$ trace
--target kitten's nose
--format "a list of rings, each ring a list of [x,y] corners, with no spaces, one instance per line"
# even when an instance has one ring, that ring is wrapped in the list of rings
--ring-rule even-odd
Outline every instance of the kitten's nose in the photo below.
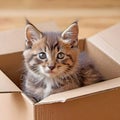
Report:
[[[53,70],[55,67],[55,65],[52,65],[48,66],[50,70]]]

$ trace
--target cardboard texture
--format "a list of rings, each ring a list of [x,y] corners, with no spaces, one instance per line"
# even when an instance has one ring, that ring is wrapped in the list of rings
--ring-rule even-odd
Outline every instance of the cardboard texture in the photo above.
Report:
[[[21,72],[23,71],[22,67],[23,61],[22,52],[24,48],[24,30],[22,29],[9,31],[5,31],[0,33],[0,109],[0,120],[74,120],[72,119],[79,120],[120,120],[120,113],[119,115],[120,107],[120,50],[120,35],[119,37],[120,31],[120,24],[118,24],[93,36],[87,39],[83,39],[79,40],[80,51],[86,51],[92,60],[94,61],[95,65],[107,81],[72,90],[56,94],[51,95],[46,98],[38,103],[34,104],[20,89],[21,83]],[[58,29],[54,23],[48,23],[40,26],[41,29],[46,30],[43,26],[47,26],[46,28],[47,30],[53,28]]]
[[[0,73],[0,93],[9,92],[20,92],[20,89],[14,84],[12,83],[14,82],[10,81],[8,77],[6,76],[5,75],[1,70]]]

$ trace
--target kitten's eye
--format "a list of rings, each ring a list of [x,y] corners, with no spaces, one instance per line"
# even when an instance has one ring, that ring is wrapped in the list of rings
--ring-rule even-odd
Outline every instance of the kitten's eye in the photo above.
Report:
[[[39,54],[39,58],[42,59],[46,59],[47,55],[46,57],[46,53],[42,52],[40,53]]]
[[[65,56],[66,55],[62,52],[61,52],[57,54],[57,58],[59,59],[63,59]]]

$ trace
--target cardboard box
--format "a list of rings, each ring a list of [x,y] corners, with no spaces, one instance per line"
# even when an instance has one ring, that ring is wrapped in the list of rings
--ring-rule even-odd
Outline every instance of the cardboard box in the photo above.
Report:
[[[96,65],[99,70],[107,81],[72,90],[56,94],[51,95],[40,102],[35,104],[19,89],[20,83],[21,83],[20,76],[22,69],[23,58],[22,57],[22,52],[24,48],[24,29],[19,30],[5,31],[0,33],[0,91],[0,120],[120,120],[120,24],[118,24],[85,40],[79,40],[80,46],[80,50],[85,50],[89,55]]]

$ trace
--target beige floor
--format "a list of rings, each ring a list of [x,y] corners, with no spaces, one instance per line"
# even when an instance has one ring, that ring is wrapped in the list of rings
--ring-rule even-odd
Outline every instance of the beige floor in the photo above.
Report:
[[[9,1],[5,0],[4,1],[0,0],[0,31],[13,29],[15,28],[24,27],[25,25],[25,20],[24,18],[26,17],[32,22],[36,24],[39,23],[47,22],[52,21],[56,22],[61,29],[63,29],[72,22],[77,19],[79,21],[80,37],[88,37],[110,26],[115,24],[120,23],[120,0],[83,0],[85,1],[79,0],[70,0],[72,1],[64,0],[20,0],[22,1],[13,0]]]

